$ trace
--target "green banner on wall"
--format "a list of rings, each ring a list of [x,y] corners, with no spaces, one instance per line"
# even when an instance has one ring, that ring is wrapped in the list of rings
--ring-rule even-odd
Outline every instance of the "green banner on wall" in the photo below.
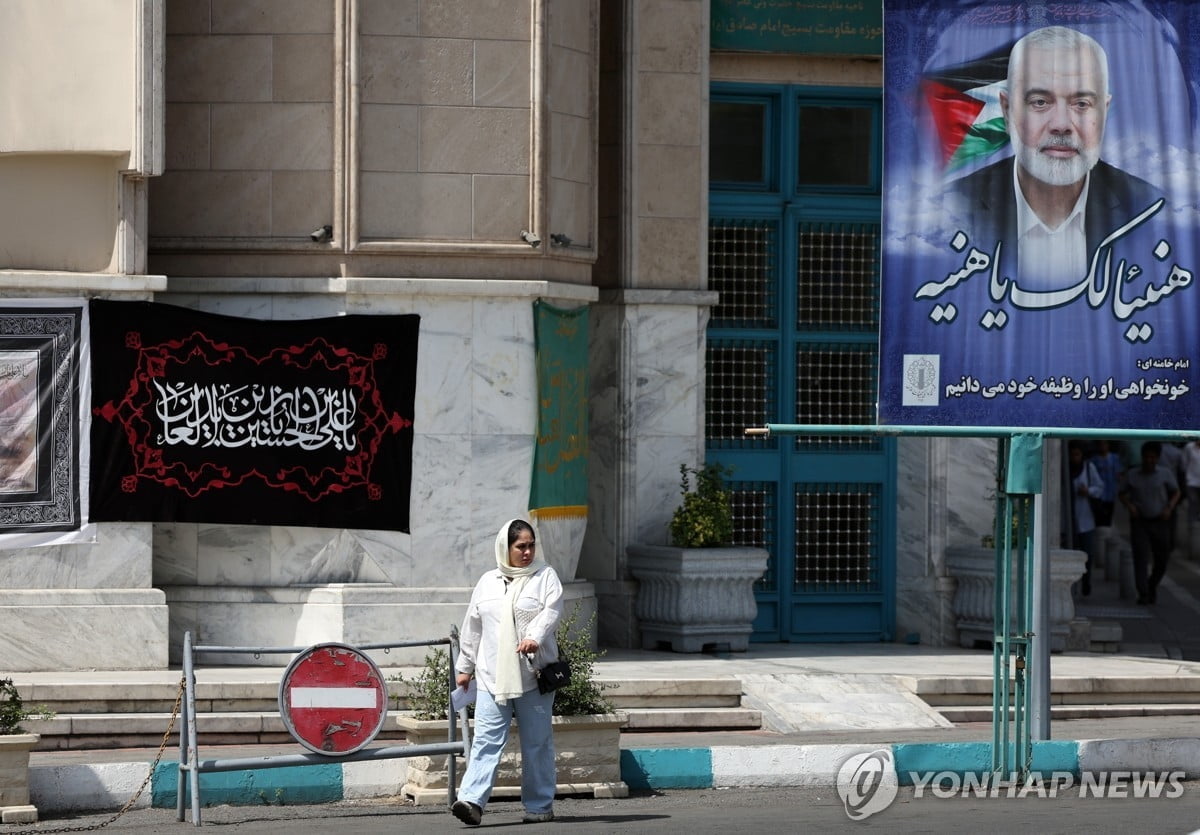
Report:
[[[882,3],[878,0],[711,0],[711,48],[717,50],[814,54],[881,55],[883,44]]]
[[[564,310],[538,300],[534,306],[536,363],[538,398],[538,423],[529,509],[538,520],[587,517],[588,384],[588,307]]]

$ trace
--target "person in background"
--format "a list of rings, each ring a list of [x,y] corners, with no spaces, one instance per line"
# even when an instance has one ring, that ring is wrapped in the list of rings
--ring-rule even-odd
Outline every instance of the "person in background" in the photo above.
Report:
[[[1081,582],[1082,596],[1089,596],[1091,592],[1091,577],[1096,525],[1091,504],[1101,496],[1104,483],[1090,460],[1085,460],[1082,442],[1072,441],[1068,447],[1068,458],[1073,498],[1072,509],[1073,549],[1085,551],[1086,557],[1086,566]]]
[[[1119,488],[1122,482],[1124,471],[1120,455],[1113,450],[1108,439],[1100,439],[1097,444],[1090,460],[1103,485],[1100,497],[1092,502],[1092,508],[1096,527],[1111,526],[1113,511]]]
[[[1159,464],[1162,445],[1155,440],[1143,444],[1141,450],[1142,465],[1128,472],[1125,485],[1120,494],[1120,499],[1129,512],[1135,583],[1138,595],[1137,603],[1142,605],[1155,603],[1157,586],[1165,575],[1171,549],[1170,526],[1172,514],[1179,499],[1180,493],[1173,472]],[[1152,567],[1147,577],[1147,567],[1151,562]]]
[[[459,656],[456,665],[456,684],[465,689],[473,675],[477,681],[475,730],[469,762],[452,813],[465,824],[478,826],[494,785],[496,773],[514,714],[518,722],[521,753],[521,799],[525,808],[524,823],[551,822],[557,783],[551,720],[554,692],[540,693],[533,670],[559,657],[555,634],[562,612],[562,584],[555,570],[537,557],[533,525],[522,519],[513,519],[501,528],[494,541],[496,568],[484,574],[474,588],[461,631]],[[532,665],[521,656],[532,657]]]
[[[1200,439],[1193,439],[1184,446],[1184,469],[1189,525],[1200,523]]]

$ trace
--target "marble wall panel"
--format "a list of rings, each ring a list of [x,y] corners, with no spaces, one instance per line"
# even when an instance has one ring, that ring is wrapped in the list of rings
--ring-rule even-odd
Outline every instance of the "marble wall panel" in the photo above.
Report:
[[[271,79],[271,53],[272,39],[268,36],[182,36],[169,36],[165,56],[165,81],[169,102],[265,102],[272,100]]]
[[[430,106],[422,109],[420,125],[419,165],[422,172],[476,174],[524,174],[529,173],[530,142],[528,109]]]
[[[706,231],[696,218],[662,218],[644,217],[638,224],[637,268],[643,288],[700,289],[706,271],[701,262],[701,242]]]
[[[275,101],[300,102],[332,102],[334,98],[334,37],[330,34],[311,35],[278,35],[273,41],[272,66],[273,70],[272,81],[273,97]]]
[[[590,182],[592,178],[591,123],[584,117],[554,113],[550,117],[552,141],[550,152],[550,175],[581,183]]]
[[[163,669],[167,662],[167,609],[163,592],[154,589],[81,591],[54,589],[46,591],[0,590],[0,621],[4,626],[0,641],[0,671],[59,671],[101,669],[117,670]]]
[[[426,544],[429,540],[418,540],[416,536],[393,531],[355,530],[353,534],[364,553],[374,566],[378,566],[387,583],[406,588],[414,586],[433,586],[443,575],[423,557],[426,552],[437,545],[438,541],[434,539],[431,546]],[[414,542],[423,543],[419,553],[423,559],[414,557]],[[419,509],[414,503],[409,513],[415,515]]]
[[[678,73],[699,73],[708,53],[708,39],[701,36],[707,26],[707,5],[689,0],[637,0],[634,25],[639,34],[638,69]]]
[[[555,46],[551,46],[549,59],[550,69],[548,83],[548,100],[551,110],[556,113],[573,115],[586,119],[591,116],[590,109],[592,105],[592,59],[589,51],[578,51]]]
[[[515,236],[513,230],[519,230],[529,224],[529,178],[522,175],[478,175],[472,178],[474,193],[473,197],[474,213],[472,233],[475,240],[511,241]],[[556,211],[554,221],[558,223],[558,216]],[[561,226],[555,225],[556,231]]]
[[[213,32],[238,33],[296,33],[329,32],[333,30],[334,20],[334,5],[326,0],[210,0]]]
[[[207,34],[210,26],[210,6],[206,3],[197,3],[192,0],[166,0],[165,9],[165,27],[167,35],[190,34]]]
[[[482,572],[494,566],[494,538],[501,525],[509,519],[527,515],[533,460],[534,435],[530,433],[517,435],[474,435],[471,446],[469,515],[467,519],[470,526],[468,548],[461,556],[465,564],[465,573],[458,576],[477,579]]]
[[[646,73],[642,75],[638,91],[640,113],[653,114],[653,118],[640,119],[638,126],[638,138],[641,143],[690,147],[698,147],[703,137],[702,130],[706,97],[698,95],[701,77],[694,75]]]
[[[693,436],[681,436],[638,437],[636,451],[636,483],[633,487],[635,492],[636,522],[631,533],[631,541],[643,544],[660,545],[668,543],[670,518],[681,501],[679,489],[679,465],[697,466],[704,459],[700,438]]]
[[[211,132],[210,109],[209,104],[173,103],[165,105],[165,167],[170,170],[206,170],[210,168],[211,148]]]
[[[427,38],[460,38],[528,40],[530,31],[532,3],[527,0],[432,0],[426,0],[421,4],[420,34]]]
[[[551,44],[583,52],[589,51],[593,48],[591,25],[591,19],[593,0],[557,0],[549,8],[549,40]]]
[[[212,105],[211,160],[213,170],[312,170],[333,171],[333,127],[334,109],[332,103],[318,102],[314,103],[240,103]]]
[[[420,108],[413,105],[363,104],[360,110],[359,139],[359,166],[362,171],[375,171],[414,172],[418,170],[418,136]]]
[[[394,583],[406,586],[466,585],[471,582],[471,572],[478,564],[477,555],[472,552],[473,540],[470,524],[472,503],[472,439],[466,434],[419,435],[414,444],[412,496],[410,503],[411,549],[407,552],[393,554],[386,566]],[[497,529],[504,520],[495,522]]]
[[[703,196],[699,188],[680,188],[680,181],[699,183],[703,159],[698,148],[660,145],[641,145],[638,150],[641,180],[638,196],[640,214],[649,217],[670,217],[699,218]]]
[[[691,307],[659,305],[646,305],[639,310],[637,326],[636,423],[639,436],[656,435],[674,435],[695,437],[701,428],[698,422],[697,403],[702,358],[697,349],[696,309]]]
[[[266,171],[229,172],[168,171],[150,181],[150,200],[156,210],[150,214],[151,235],[158,236],[263,237],[270,233],[270,176]]]
[[[395,37],[363,36],[358,39],[359,51],[358,58],[361,83],[360,94],[362,103],[420,104],[433,103],[449,106],[470,106],[473,101],[473,43],[468,40],[430,39]]]
[[[271,176],[271,230],[273,236],[306,239],[313,230],[325,225],[331,225],[334,212],[333,190],[334,184],[332,174],[327,171],[272,171]]]
[[[363,238],[397,238],[468,239],[471,233],[471,177],[467,174],[443,174],[377,173],[363,172],[360,182],[360,232]]]
[[[250,586],[271,584],[271,528],[267,526],[200,524],[197,528],[197,583],[203,586]]]
[[[193,585],[197,583],[199,574],[198,565],[198,525],[190,523],[161,523],[153,525],[153,581],[155,586],[172,585]]]
[[[471,371],[472,387],[472,434],[478,436],[519,434],[532,436],[536,428],[536,378],[534,362],[533,313],[529,299],[517,302],[477,300],[473,306]]]
[[[388,35],[417,35],[419,24],[420,0],[358,0],[358,12],[359,32],[363,34]]]
[[[0,589],[102,589],[113,588],[146,589],[152,586],[150,538],[150,525],[142,523],[95,523],[93,527],[96,538],[94,543],[65,544],[29,548],[0,550]]]
[[[474,75],[475,79],[474,102],[476,106],[528,108],[530,101],[530,47],[528,41],[478,41],[475,46],[475,59]]]
[[[555,178],[550,179],[548,203],[552,220],[550,226],[553,230],[568,235],[577,245],[585,245],[592,241],[592,222],[593,212],[591,202],[593,192],[590,184]]]
[[[946,493],[947,509],[947,545],[979,545],[981,536],[993,531],[996,461],[996,439],[953,438],[945,440],[948,455]]]

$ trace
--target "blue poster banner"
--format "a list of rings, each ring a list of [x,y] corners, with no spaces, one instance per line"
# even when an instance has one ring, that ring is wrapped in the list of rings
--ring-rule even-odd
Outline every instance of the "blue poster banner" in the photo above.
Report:
[[[1200,426],[1200,295],[1193,276],[1200,267],[1200,161],[1196,140],[1200,89],[1200,4],[1178,2],[973,2],[969,0],[886,0],[884,219],[879,422],[904,425],[1177,429]]]

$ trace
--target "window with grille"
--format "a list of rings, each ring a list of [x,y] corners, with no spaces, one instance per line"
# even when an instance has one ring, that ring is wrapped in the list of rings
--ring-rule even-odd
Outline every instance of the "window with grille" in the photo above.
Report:
[[[767,221],[715,219],[709,225],[709,289],[719,292],[719,300],[711,315],[711,327],[775,327],[777,317],[776,294],[776,244],[778,224]]]
[[[876,484],[820,484],[802,483],[795,486],[795,553],[793,585],[796,592],[835,592],[846,593],[879,591],[881,584],[879,546],[880,516],[880,486]]]
[[[846,424],[875,424],[875,385],[878,363],[875,344],[802,343],[796,350],[796,423],[829,425]],[[878,446],[878,438],[874,436],[797,436],[797,443],[805,448],[852,447],[856,449],[870,449]]]
[[[776,506],[776,484],[769,482],[729,482],[733,515],[733,545],[764,548],[771,555],[766,572],[756,584],[756,588],[766,591],[774,591],[777,586],[777,569],[775,556]]]
[[[801,224],[798,231],[796,275],[796,321],[799,328],[876,333],[878,329],[879,313],[879,227],[877,223],[814,222]]]
[[[761,426],[773,421],[776,413],[776,358],[773,344],[749,340],[714,340],[708,342],[706,354],[706,392],[705,405],[706,439],[710,447],[738,446],[752,442],[744,437],[744,428]],[[774,445],[773,439],[767,439],[767,443]],[[760,446],[765,442],[757,439]]]

